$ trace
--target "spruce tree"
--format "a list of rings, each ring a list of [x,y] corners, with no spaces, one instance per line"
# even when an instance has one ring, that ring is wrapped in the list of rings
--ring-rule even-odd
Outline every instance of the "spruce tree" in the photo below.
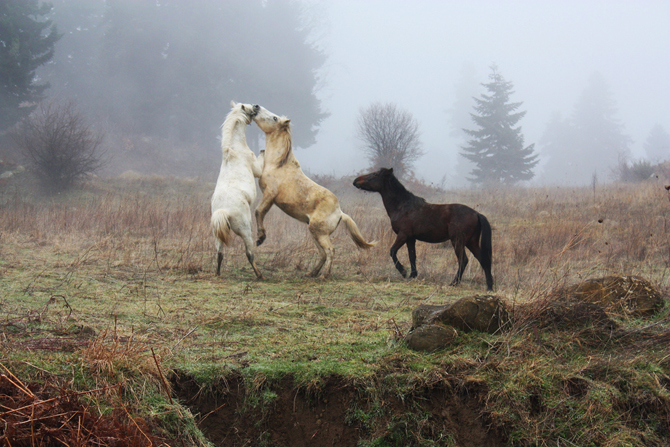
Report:
[[[533,169],[538,163],[538,157],[534,152],[534,143],[524,148],[524,138],[521,132],[521,127],[515,127],[526,113],[517,111],[523,102],[510,102],[513,86],[512,82],[506,81],[498,71],[497,65],[491,66],[490,82],[482,84],[489,93],[482,93],[481,98],[475,98],[475,113],[471,113],[472,120],[479,128],[475,130],[463,129],[471,138],[463,148],[461,154],[476,165],[471,172],[470,182],[481,184],[497,184],[512,185],[524,180],[529,180],[534,177]]]
[[[586,185],[597,179],[604,179],[613,173],[617,175],[618,167],[622,161],[629,159],[632,139],[624,133],[624,126],[617,118],[616,100],[602,75],[595,71],[589,78],[587,85],[575,105],[572,113],[567,119],[563,120],[554,116],[548,125],[540,141],[543,155],[548,158],[544,168],[544,180],[550,182]]]
[[[49,20],[39,20],[39,17],[47,15],[53,9],[49,3],[40,3],[36,0],[1,0],[0,5],[0,131],[7,129],[26,116],[36,107],[37,102],[43,98],[43,92],[49,85],[35,83],[35,72],[38,67],[48,62],[53,56],[55,43],[60,37],[54,24]]]
[[[661,162],[670,159],[670,136],[663,126],[657,123],[654,126],[649,133],[648,136],[643,145],[645,151],[648,159],[653,162]]]

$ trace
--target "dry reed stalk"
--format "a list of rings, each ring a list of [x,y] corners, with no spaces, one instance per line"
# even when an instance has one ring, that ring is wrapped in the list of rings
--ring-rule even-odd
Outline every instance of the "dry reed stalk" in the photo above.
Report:
[[[106,330],[99,336],[94,339],[84,348],[80,351],[82,360],[95,375],[100,373],[111,374],[121,365],[125,366],[132,369],[146,369],[150,371],[152,368],[146,368],[146,362],[145,355],[146,347],[143,343],[135,339],[134,333],[126,339],[116,336],[116,327],[114,334],[108,340],[108,330]]]
[[[93,411],[90,406],[81,403],[80,397],[104,392],[114,389],[120,389],[122,383],[79,392],[70,392],[61,387],[59,396],[47,398],[49,385],[45,385],[38,391],[33,384],[30,389],[5,367],[5,369],[16,381],[9,381],[6,375],[0,376],[0,406],[6,409],[0,416],[0,424],[3,428],[1,439],[8,445],[67,445],[71,446],[100,445],[135,446],[141,439],[145,445],[167,445],[164,439],[158,438],[151,433],[150,425],[143,419],[134,418],[120,400],[120,405],[126,414],[122,416],[116,411],[111,415],[96,415],[100,409]]]

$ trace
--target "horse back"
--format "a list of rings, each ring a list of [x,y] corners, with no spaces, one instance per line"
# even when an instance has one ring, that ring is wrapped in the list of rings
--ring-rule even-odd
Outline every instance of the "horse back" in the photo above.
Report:
[[[396,233],[403,232],[408,236],[420,241],[432,243],[444,242],[462,237],[466,240],[470,239],[474,234],[479,232],[479,224],[478,213],[465,205],[459,204],[433,204],[424,202],[416,203],[409,207],[401,208],[392,216],[392,227]]]

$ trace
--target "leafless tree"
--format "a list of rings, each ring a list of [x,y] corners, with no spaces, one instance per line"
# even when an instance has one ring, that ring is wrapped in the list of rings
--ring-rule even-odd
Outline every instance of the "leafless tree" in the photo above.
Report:
[[[419,127],[417,122],[410,112],[400,109],[393,103],[373,103],[369,107],[361,109],[357,126],[357,137],[365,143],[363,150],[372,164],[373,170],[382,167],[393,168],[396,175],[402,177],[411,169],[415,161],[424,154],[421,148]]]
[[[94,130],[85,123],[83,118],[72,103],[59,104],[55,103],[46,103],[40,105],[36,111],[12,132],[12,136],[28,167],[37,177],[42,186],[49,191],[56,192],[69,188],[76,182],[101,168],[103,164],[103,151],[101,151],[102,135]]]

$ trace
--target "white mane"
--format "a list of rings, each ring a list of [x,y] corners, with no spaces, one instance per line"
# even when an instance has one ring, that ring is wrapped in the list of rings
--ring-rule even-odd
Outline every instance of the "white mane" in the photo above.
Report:
[[[246,136],[244,132],[238,132],[237,135],[235,131],[240,125],[243,130],[251,121],[251,118],[246,115],[241,109],[241,104],[237,104],[228,114],[222,125],[221,141],[222,149],[224,153],[229,150],[236,139],[239,141],[243,142],[245,147],[247,146],[246,141]]]

